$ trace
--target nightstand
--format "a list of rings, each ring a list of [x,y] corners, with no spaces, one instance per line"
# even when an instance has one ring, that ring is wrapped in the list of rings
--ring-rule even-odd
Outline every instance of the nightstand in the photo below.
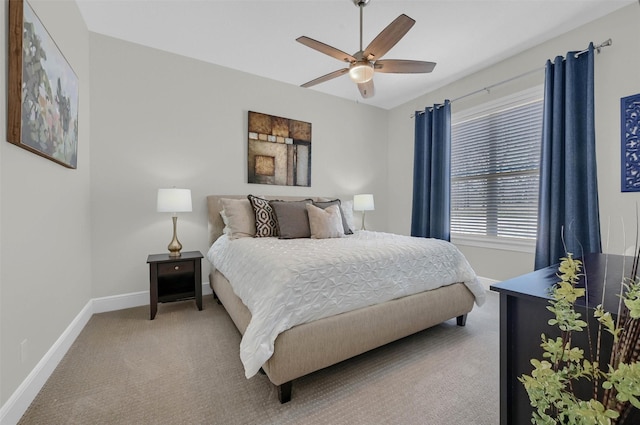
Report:
[[[183,252],[180,257],[170,257],[169,254],[157,254],[149,255],[147,261],[150,268],[150,319],[153,320],[157,312],[157,302],[169,302],[195,298],[198,310],[202,310],[202,292],[201,269],[201,260],[204,256],[198,251],[191,251],[189,252]]]

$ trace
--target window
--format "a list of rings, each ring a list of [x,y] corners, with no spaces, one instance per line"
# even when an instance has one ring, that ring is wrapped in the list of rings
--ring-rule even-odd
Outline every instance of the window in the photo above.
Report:
[[[451,231],[454,238],[489,240],[500,243],[523,241],[535,242],[537,225],[538,187],[540,146],[542,127],[543,92],[541,86],[452,116],[451,191]]]

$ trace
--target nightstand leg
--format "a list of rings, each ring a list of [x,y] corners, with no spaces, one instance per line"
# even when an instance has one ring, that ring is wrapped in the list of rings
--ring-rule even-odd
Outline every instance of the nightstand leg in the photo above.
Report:
[[[200,259],[196,259],[198,260],[194,260],[195,266],[194,281],[195,279],[195,294],[196,302],[198,310],[202,311],[202,290],[201,267],[201,263]]]
[[[157,312],[158,294],[157,269],[157,264],[153,263],[155,264],[150,264],[150,320],[153,320],[155,317]]]

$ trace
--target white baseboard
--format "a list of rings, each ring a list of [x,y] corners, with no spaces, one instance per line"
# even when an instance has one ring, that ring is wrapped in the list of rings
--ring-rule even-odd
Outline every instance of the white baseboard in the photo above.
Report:
[[[87,323],[93,314],[130,308],[149,304],[149,290],[126,294],[90,299],[61,335],[7,401],[0,409],[0,425],[13,425],[17,423],[33,401]],[[211,295],[212,291],[208,282],[203,282],[202,287],[202,295]]]
[[[146,305],[149,305],[149,291],[140,291],[140,292],[97,298],[93,298],[93,314],[119,310]],[[208,282],[204,282],[202,285],[202,292],[203,296],[206,295],[213,294]]]
[[[93,298],[93,314],[130,308],[149,304],[149,291],[142,291],[133,293],[97,298]]]
[[[15,424],[19,421],[22,416],[62,359],[93,314],[92,309],[92,299],[85,306],[42,358],[4,405],[0,409],[0,424],[4,425]]]

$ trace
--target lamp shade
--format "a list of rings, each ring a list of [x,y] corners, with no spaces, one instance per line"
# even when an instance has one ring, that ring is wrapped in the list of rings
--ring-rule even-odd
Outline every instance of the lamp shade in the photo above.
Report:
[[[374,210],[374,199],[372,194],[360,194],[354,195],[353,204],[353,209],[356,211],[369,211]]]
[[[188,189],[183,189],[172,188],[168,189],[158,189],[157,202],[157,212],[168,212],[172,213],[183,212],[191,212],[192,208],[191,191]]]

